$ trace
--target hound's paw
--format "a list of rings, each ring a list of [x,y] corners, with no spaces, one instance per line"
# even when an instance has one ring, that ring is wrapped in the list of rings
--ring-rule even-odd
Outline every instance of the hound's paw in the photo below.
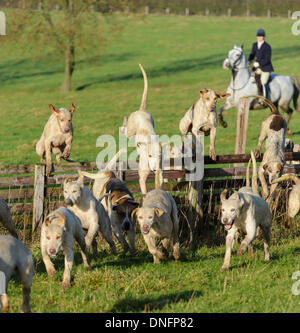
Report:
[[[68,157],[69,159],[70,154],[70,151],[66,151],[62,154],[63,158],[67,159]]]
[[[214,150],[211,150],[209,154],[210,158],[215,161],[216,161],[216,154]]]
[[[160,264],[161,262],[159,258],[155,257],[153,258],[154,260],[154,264]]]
[[[256,148],[254,151],[255,158],[259,158],[261,154],[260,149]]]
[[[48,270],[47,268],[47,273],[49,277],[54,277],[56,273],[56,270],[53,268],[49,268]]]
[[[85,265],[84,268],[86,270],[91,271],[92,269],[90,265]]]
[[[180,254],[178,252],[174,252],[173,255],[174,259],[177,260],[180,258]]]
[[[218,119],[219,121],[219,122],[223,128],[227,128],[228,126],[227,122],[223,120],[223,117],[219,115]]]
[[[130,249],[130,254],[132,255],[136,255],[137,252],[136,249]]]
[[[63,289],[67,289],[71,287],[71,285],[70,281],[63,281],[62,284]]]
[[[224,265],[220,268],[220,272],[228,271],[229,270],[229,266],[224,266]]]
[[[244,254],[246,250],[246,249],[242,247],[238,249],[240,250],[237,251],[237,255],[240,256]]]

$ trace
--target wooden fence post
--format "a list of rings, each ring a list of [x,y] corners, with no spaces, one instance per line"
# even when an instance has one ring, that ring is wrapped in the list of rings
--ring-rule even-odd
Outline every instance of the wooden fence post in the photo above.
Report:
[[[235,154],[244,154],[246,149],[247,130],[248,126],[249,109],[250,105],[250,99],[248,98],[240,98],[238,105],[236,135]],[[234,166],[237,167],[244,165],[240,163],[235,163]]]
[[[189,8],[185,8],[185,16],[189,16]]]
[[[251,10],[247,9],[246,14],[247,17],[250,17],[250,11]]]
[[[205,16],[209,16],[209,9],[207,7],[205,10]]]
[[[267,18],[271,18],[271,11],[272,10],[268,9],[267,14]]]
[[[149,8],[147,5],[145,8],[145,15],[149,15]]]
[[[230,17],[231,17],[231,13],[232,11],[230,7],[227,12],[227,16]]]
[[[190,245],[194,244],[197,228],[201,222],[203,217],[202,201],[203,185],[203,179],[195,181],[189,181],[189,189],[188,198],[189,206],[188,215],[190,230]],[[204,140],[203,135],[200,140],[201,134],[196,139],[196,154],[203,153],[203,145]],[[200,144],[202,152],[199,152]],[[204,158],[203,161],[204,164]]]
[[[43,165],[35,165],[34,186],[33,208],[33,212],[32,229],[33,233],[35,231],[43,221],[44,215],[44,196],[45,190],[44,192],[45,178],[45,166]]]
[[[165,14],[168,15],[170,14],[170,8],[167,7],[165,10]]]
[[[123,181],[124,179],[124,178],[125,163],[127,162],[124,161],[119,161],[116,165],[116,174],[117,178],[118,178]]]

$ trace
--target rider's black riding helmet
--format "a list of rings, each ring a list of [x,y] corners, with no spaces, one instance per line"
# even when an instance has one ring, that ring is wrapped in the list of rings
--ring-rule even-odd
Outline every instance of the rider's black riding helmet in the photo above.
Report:
[[[264,29],[258,29],[257,32],[256,36],[265,36],[265,33]]]

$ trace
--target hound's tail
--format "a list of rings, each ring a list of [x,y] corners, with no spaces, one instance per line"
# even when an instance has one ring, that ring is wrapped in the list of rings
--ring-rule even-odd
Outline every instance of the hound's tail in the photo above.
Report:
[[[257,168],[256,159],[254,154],[252,150],[251,153],[251,158],[253,167],[252,180],[252,190],[254,195],[260,196],[258,189],[257,176]]]
[[[280,114],[277,108],[271,101],[266,98],[262,96],[256,95],[247,95],[249,96],[245,96],[242,98],[247,98],[252,97],[262,99],[270,108],[272,112],[272,113],[276,114]]]
[[[296,175],[292,174],[286,174],[284,175],[279,178],[275,179],[272,183],[272,184],[281,182],[282,181],[291,180],[296,184],[300,183],[300,180]]]
[[[79,175],[83,177],[83,176],[87,177],[91,179],[99,179],[109,177],[111,174],[111,172],[109,171],[119,159],[122,154],[126,152],[126,150],[127,149],[123,148],[118,152],[116,154],[106,166],[105,169],[105,171],[94,174],[79,170],[78,171]]]
[[[300,91],[300,84],[298,80],[295,76],[290,76],[291,80],[295,82],[293,83],[294,87],[293,102],[295,110],[299,112],[300,111],[300,107],[298,105],[298,98]]]
[[[250,180],[250,172],[251,158],[250,158],[247,166],[246,173],[246,187],[251,187]]]
[[[140,111],[146,111],[148,90],[148,82],[146,73],[142,65],[140,63],[139,66],[142,72],[144,80],[144,89],[143,93],[142,100],[140,107]]]
[[[126,152],[126,150],[127,149],[123,148],[118,152],[117,152],[115,156],[112,159],[107,165],[105,168],[105,171],[108,171],[112,169],[112,168],[116,163],[119,159],[122,154]]]
[[[247,187],[251,187],[250,182],[250,167],[251,161],[253,166],[252,179],[252,190],[253,194],[259,196],[258,186],[257,179],[257,168],[255,156],[252,150],[251,152],[251,157],[249,160],[246,172],[246,185]]]

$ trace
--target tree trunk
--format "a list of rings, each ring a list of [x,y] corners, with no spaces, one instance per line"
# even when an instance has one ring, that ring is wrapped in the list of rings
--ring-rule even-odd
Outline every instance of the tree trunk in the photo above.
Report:
[[[64,92],[69,92],[71,89],[71,84],[72,76],[75,66],[75,48],[73,43],[71,42],[70,42],[66,49],[65,56],[65,69],[64,80],[61,87],[61,91]]]

